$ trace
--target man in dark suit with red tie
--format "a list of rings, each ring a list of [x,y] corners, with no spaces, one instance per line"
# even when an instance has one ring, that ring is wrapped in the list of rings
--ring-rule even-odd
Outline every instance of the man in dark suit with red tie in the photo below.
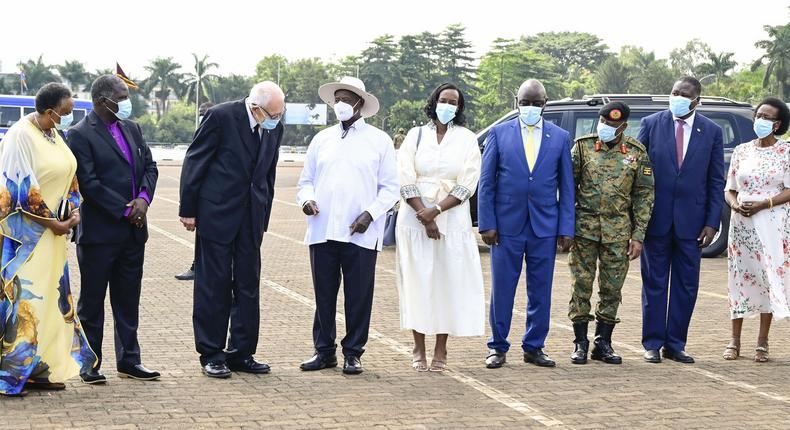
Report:
[[[78,302],[78,314],[90,345],[99,358],[99,366],[81,375],[83,382],[93,384],[106,382],[106,378],[100,372],[104,319],[104,305],[108,284],[114,321],[116,359],[119,376],[143,380],[157,380],[161,375],[142,366],[137,335],[145,244],[148,238],[146,214],[153,198],[158,176],[158,170],[138,124],[128,119],[132,108],[127,85],[116,75],[102,75],[94,81],[91,88],[93,111],[83,120],[69,130],[68,137],[69,145],[78,163],[77,176],[84,201],[81,207],[82,222],[78,227],[76,236],[77,252],[81,275],[81,290]]]
[[[260,247],[270,218],[279,148],[283,133],[281,121],[285,111],[284,93],[274,82],[262,82],[254,86],[247,98],[218,105],[207,111],[185,156],[181,176],[179,216],[186,230],[196,231],[196,256],[193,319],[196,347],[200,357],[202,372],[209,377],[228,378],[232,371],[263,374],[270,371],[269,365],[254,360],[258,340],[260,317],[259,301],[261,260]],[[226,347],[230,319],[230,335]]]
[[[641,257],[641,268],[643,284],[643,331],[642,342],[645,349],[645,360],[652,363],[660,363],[662,347],[664,357],[682,363],[693,363],[694,359],[685,350],[688,330],[698,291],[701,257],[701,250],[710,244],[719,225],[723,202],[724,176],[724,163],[722,130],[717,124],[694,110],[700,103],[701,83],[693,77],[683,77],[674,84],[669,101],[669,109],[646,117],[642,120],[638,139],[647,149],[652,162],[655,181],[655,203],[647,230]]]

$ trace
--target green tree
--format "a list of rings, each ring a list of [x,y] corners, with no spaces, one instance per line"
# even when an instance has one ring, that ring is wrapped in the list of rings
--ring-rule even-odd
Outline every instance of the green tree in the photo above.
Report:
[[[533,36],[521,38],[527,49],[541,53],[554,60],[563,79],[568,79],[577,67],[587,71],[593,71],[608,58],[613,55],[607,52],[608,48],[599,37],[589,33],[577,32],[542,32]]]
[[[549,97],[554,99],[563,98],[564,89],[556,72],[556,66],[551,59],[542,54],[527,49],[525,44],[506,39],[498,39],[494,41],[492,49],[483,56],[477,71],[477,83],[474,127],[484,127],[514,108],[517,90],[523,81],[529,78],[539,79],[546,87]]]
[[[114,75],[115,71],[112,69],[106,68],[108,69],[97,69],[93,72],[87,72],[87,81],[83,87],[83,91],[89,92],[91,88],[92,84],[98,77],[109,74]]]
[[[169,143],[186,143],[191,142],[195,128],[194,117],[195,105],[176,101],[172,103],[167,112],[166,111],[156,123],[155,141]]]
[[[183,76],[186,87],[185,99],[188,102],[195,100],[198,105],[203,102],[210,100],[209,93],[210,95],[209,87],[212,81],[208,79],[217,75],[211,74],[211,70],[220,67],[216,62],[209,62],[208,55],[204,55],[200,59],[197,54],[192,53],[194,64],[193,66],[194,72],[187,73]]]
[[[631,79],[630,68],[626,65],[622,63],[620,59],[616,57],[608,58],[596,71],[595,76],[596,87],[598,93],[622,94],[627,93],[629,88]]]
[[[761,65],[755,69],[747,68],[735,72],[723,83],[718,82],[704,91],[710,94],[729,98],[738,101],[748,102],[755,105],[766,97],[777,94],[778,85],[772,76],[769,76],[768,86],[763,86],[766,67],[766,65]]]
[[[44,63],[42,54],[36,60],[30,59],[23,63],[19,63],[19,67],[24,70],[27,87],[27,94],[34,94],[44,85],[51,82],[61,82],[59,77],[54,72],[54,66]]]
[[[375,95],[380,102],[382,115],[386,115],[386,111],[397,101],[402,98],[404,86],[399,73],[398,63],[399,53],[398,46],[392,35],[383,35],[370,42],[369,47],[362,51],[360,58],[359,78],[365,83],[367,91]]]
[[[790,24],[778,26],[765,26],[764,29],[768,34],[769,38],[756,42],[755,46],[765,51],[763,55],[752,64],[752,71],[757,70],[761,65],[766,64],[763,79],[763,88],[769,87],[772,77],[777,84],[777,90],[776,95],[785,100],[790,99],[790,86],[787,81],[790,74]]]
[[[699,71],[701,75],[713,75],[716,79],[717,83],[724,81],[727,77],[728,73],[734,69],[737,65],[737,62],[732,59],[735,53],[729,52],[724,52],[720,53],[710,52],[708,56],[708,62],[704,63],[699,66]]]
[[[282,87],[289,79],[289,71],[287,58],[279,54],[275,54],[263,58],[257,63],[256,67],[255,82],[270,81],[276,82]]]
[[[676,79],[673,72],[667,65],[665,60],[661,59],[657,59],[654,52],[647,52],[643,48],[634,46],[623,46],[619,56],[619,61],[625,68],[626,78],[628,82],[628,93],[637,94],[668,94],[670,91]]]
[[[208,87],[211,95],[211,100],[216,103],[220,103],[229,101],[242,99],[248,95],[255,79],[241,75],[231,74],[227,76],[220,76],[209,78],[210,84]]]
[[[472,45],[465,35],[466,28],[459,24],[454,24],[449,26],[438,35],[438,63],[440,76],[445,80],[454,84],[460,88],[464,94],[470,95],[466,100],[468,105],[473,105],[472,89],[473,87],[473,77],[475,70],[473,63],[474,59]]]
[[[55,66],[61,78],[67,82],[73,92],[80,91],[88,82],[89,75],[84,66],[84,64],[77,60],[72,61],[66,60],[64,64]]]
[[[386,130],[390,130],[390,134],[400,128],[407,130],[417,125],[423,124],[428,121],[423,109],[426,103],[425,101],[413,100],[400,100],[393,105],[389,111],[389,115],[385,120],[385,124]]]
[[[683,48],[677,48],[670,52],[670,64],[674,72],[679,75],[700,76],[700,66],[708,61],[711,50],[710,46],[698,39],[693,39],[686,44]]]
[[[172,57],[158,57],[144,68],[151,74],[145,81],[143,87],[145,93],[149,94],[153,91],[155,102],[157,117],[159,120],[169,109],[168,103],[171,93],[175,93],[177,97],[183,88],[182,81],[184,76],[176,71],[182,67],[179,63],[174,62]]]
[[[430,92],[442,82],[442,78],[439,74],[439,68],[437,60],[433,54],[436,43],[436,35],[427,32],[416,35],[405,35],[399,41],[399,55],[398,66],[404,89],[403,97],[407,100],[416,100],[426,98]]]

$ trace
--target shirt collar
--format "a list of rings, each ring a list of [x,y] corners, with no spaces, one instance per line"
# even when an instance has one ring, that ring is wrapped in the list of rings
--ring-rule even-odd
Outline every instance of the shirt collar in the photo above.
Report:
[[[673,114],[673,120],[681,120],[685,122],[689,127],[693,127],[693,125],[696,113],[695,109],[688,118],[683,119],[676,117]]]
[[[436,126],[434,122],[433,121],[429,121],[426,125],[432,130],[436,130]],[[456,126],[454,122],[455,121],[451,121],[447,124],[448,130],[452,129]]]
[[[348,130],[351,131],[362,131],[366,125],[364,118],[361,117],[351,125]],[[337,126],[341,133],[345,130],[343,130],[342,122],[338,122]]]
[[[254,131],[255,127],[259,125],[257,120],[256,120],[252,114],[251,110],[251,106],[248,100],[249,99],[245,99],[245,104],[247,115],[248,115],[249,123],[251,130]]]
[[[535,125],[531,126],[529,126],[519,119],[519,123],[520,123],[522,129],[526,129],[529,127],[533,127],[533,129],[542,129],[543,123],[543,119],[541,116],[541,118]]]

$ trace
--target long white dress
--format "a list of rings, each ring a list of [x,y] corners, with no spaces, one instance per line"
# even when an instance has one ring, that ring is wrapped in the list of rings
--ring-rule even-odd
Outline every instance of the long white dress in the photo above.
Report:
[[[790,318],[790,202],[757,212],[749,218],[732,211],[729,234],[728,258],[729,278],[729,306],[732,319],[772,312],[775,319]],[[737,146],[733,153],[726,188],[738,192],[738,202],[761,201],[775,196],[790,187],[790,143],[778,140],[772,147],[759,148],[754,140]]]
[[[480,171],[481,156],[475,135],[465,127],[450,125],[440,145],[437,139],[435,126],[431,123],[409,131],[398,153],[398,163],[402,199],[396,225],[396,258],[397,282],[400,300],[401,327],[425,334],[449,334],[455,336],[483,336],[485,321],[485,300],[480,258],[471,220],[469,199],[476,189]],[[462,200],[461,204],[438,215],[436,220],[441,236],[440,240],[429,239],[424,227],[416,218],[416,213],[406,202],[407,198],[420,197],[428,208],[441,201],[450,194]],[[418,132],[422,129],[421,143],[417,149]]]

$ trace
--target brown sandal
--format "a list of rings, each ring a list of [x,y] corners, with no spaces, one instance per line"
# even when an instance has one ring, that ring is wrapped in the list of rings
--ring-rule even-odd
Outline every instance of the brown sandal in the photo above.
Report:
[[[754,357],[754,361],[757,362],[761,363],[769,361],[768,355],[769,353],[767,344],[764,346],[758,346],[755,350],[756,352]]]
[[[723,354],[723,358],[726,360],[736,360],[739,356],[739,346],[736,346],[731,344],[727,346],[726,346]]]

